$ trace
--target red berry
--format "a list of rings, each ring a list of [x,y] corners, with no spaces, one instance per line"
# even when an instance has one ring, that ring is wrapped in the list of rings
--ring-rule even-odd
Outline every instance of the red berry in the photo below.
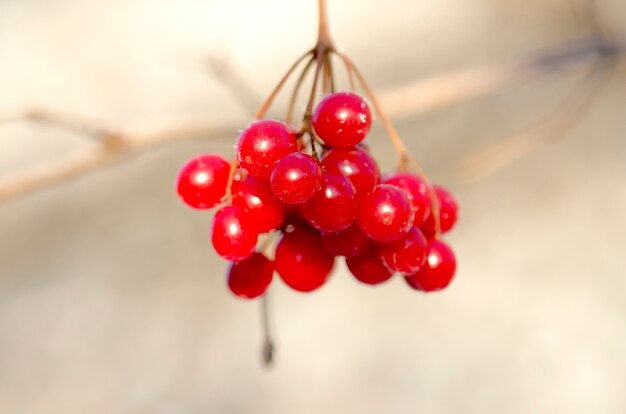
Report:
[[[302,205],[302,211],[307,221],[314,227],[321,231],[339,231],[348,227],[354,221],[356,212],[355,195],[355,191],[353,185],[345,176],[328,174],[324,173],[322,188],[310,201]]]
[[[322,172],[320,164],[316,159],[309,155],[301,152],[295,152],[286,156],[278,162],[271,175],[270,182],[271,189],[279,200],[289,204],[300,204],[308,201],[319,192],[322,184]]]
[[[358,280],[363,283],[371,285],[376,285],[389,280],[394,273],[385,266],[374,248],[372,248],[358,255],[346,258],[346,263],[353,276]]]
[[[240,261],[250,256],[254,251],[256,246],[258,235],[244,210],[236,206],[227,206],[217,211],[213,219],[212,232],[212,241],[214,248],[218,254],[226,259],[233,261]]]
[[[432,240],[428,242],[427,251],[427,258],[424,267],[419,271],[405,277],[408,284],[415,289],[427,292],[441,290],[448,286],[455,273],[456,267],[456,260],[453,252],[449,246],[440,240]]]
[[[336,232],[322,232],[322,239],[325,247],[330,253],[336,256],[342,256],[349,257],[357,255],[365,251],[372,243],[370,239],[363,233],[357,223],[354,223],[346,229]]]
[[[290,153],[297,151],[297,145],[295,133],[286,125],[277,121],[267,120],[261,120],[253,123],[244,130],[240,135],[236,144],[236,153],[239,165],[253,176],[257,178],[267,180],[270,176],[277,162]]]
[[[321,162],[324,171],[333,174],[343,175],[351,181],[355,188],[357,196],[363,195],[370,191],[380,180],[380,170],[374,158],[366,151],[360,148],[356,148],[351,150],[332,149],[324,157]]]
[[[423,178],[415,174],[403,172],[397,172],[383,176],[382,183],[396,186],[406,191],[412,202],[415,212],[414,225],[419,227],[424,223],[430,214],[431,208],[431,202],[429,193],[428,184]]]
[[[180,170],[177,177],[177,192],[182,201],[191,207],[198,209],[207,209],[217,205],[225,194],[230,172],[230,166],[228,162],[218,155],[208,154],[196,157],[188,161]]]
[[[277,199],[271,190],[268,182],[259,180],[252,177],[248,177],[240,181],[234,179],[231,191],[233,205],[240,207],[246,211],[257,232],[263,233],[278,229],[283,223],[286,213],[286,206]]]
[[[262,295],[270,284],[272,280],[274,268],[273,263],[261,253],[256,252],[243,261],[231,263],[227,275],[227,284],[234,295],[248,299],[252,299]]]
[[[441,233],[445,233],[451,230],[454,226],[457,220],[458,214],[458,204],[455,198],[448,190],[441,186],[437,185],[432,185],[439,203],[439,209]],[[436,232],[435,227],[435,219],[431,211],[425,223],[421,226],[422,230],[427,237],[432,238],[434,237]]]
[[[369,131],[371,124],[371,115],[370,110],[366,102],[360,96],[353,93],[345,92],[340,92],[329,95],[319,103],[313,115],[312,121],[316,133],[329,146],[335,148],[352,148],[364,139]]]
[[[319,234],[312,229],[306,227],[298,226],[290,232],[283,235],[277,246],[275,256],[275,268],[286,285],[297,291],[306,292],[312,291],[322,286],[329,276],[334,264],[334,257],[323,248]]]
[[[408,232],[413,224],[414,216],[412,204],[406,192],[400,188],[386,184],[382,184],[377,186],[371,191],[360,199],[357,209],[357,219],[362,231],[370,238],[379,242],[390,242],[399,239]]]
[[[382,244],[379,245],[378,250],[384,264],[391,270],[406,274],[411,273],[415,273],[423,267],[426,259],[426,250],[427,242],[426,238],[418,228],[412,227],[409,231],[406,236],[394,242]]]

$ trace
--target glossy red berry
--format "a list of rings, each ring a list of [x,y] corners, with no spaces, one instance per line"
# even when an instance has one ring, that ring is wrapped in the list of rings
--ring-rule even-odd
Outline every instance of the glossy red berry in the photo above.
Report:
[[[345,176],[323,173],[323,183],[320,191],[309,201],[302,205],[302,211],[307,221],[318,230],[327,232],[332,231],[339,231],[348,227],[354,222],[356,213],[355,192],[353,185]]]
[[[316,159],[309,155],[301,152],[295,152],[286,156],[278,162],[271,175],[270,182],[271,189],[278,199],[287,204],[299,204],[304,203],[310,200],[320,191],[322,184],[322,172],[320,164]]]
[[[361,282],[370,285],[376,285],[384,282],[392,278],[393,272],[385,266],[374,248],[372,248],[358,255],[346,258],[346,263],[349,270],[354,277]]]
[[[271,190],[268,182],[259,180],[252,177],[248,177],[240,181],[234,180],[232,186],[232,204],[245,210],[256,231],[260,233],[268,232],[280,228],[285,218],[287,206],[278,200]]]
[[[333,148],[352,148],[363,140],[368,133],[371,126],[371,112],[365,100],[356,94],[348,92],[338,92],[330,95],[323,99],[318,105],[312,117],[313,125],[316,133],[326,144]]]
[[[406,192],[400,188],[386,184],[382,184],[377,186],[371,191],[360,199],[357,209],[357,221],[362,231],[371,239],[380,242],[389,242],[397,240],[403,236],[409,231],[413,224],[414,216],[412,204]]]
[[[234,295],[244,298],[251,299],[263,295],[270,284],[272,280],[274,268],[273,263],[261,253],[255,252],[248,258],[239,262],[233,262],[230,266],[227,275],[227,282],[230,289]]]
[[[177,192],[182,201],[191,207],[198,209],[207,209],[216,206],[225,194],[230,172],[230,166],[228,162],[220,156],[211,154],[207,154],[193,158],[183,165],[178,174],[176,182]]]
[[[335,256],[342,256],[349,257],[357,255],[365,251],[372,243],[370,239],[363,233],[357,223],[354,223],[346,229],[336,232],[323,232],[321,236],[325,247],[329,252]]]
[[[419,227],[424,223],[430,214],[431,208],[431,202],[429,193],[428,184],[423,178],[415,174],[404,172],[396,172],[384,176],[382,179],[382,183],[396,186],[406,191],[413,205],[415,213],[414,225]]]
[[[412,227],[406,235],[399,240],[389,243],[379,244],[378,250],[384,264],[390,269],[397,272],[407,274],[416,272],[423,267],[426,259],[426,252],[427,242],[426,238],[418,228]]]
[[[240,135],[236,144],[236,154],[240,166],[256,178],[268,180],[277,162],[290,153],[297,151],[297,145],[295,133],[287,126],[281,122],[270,120],[261,120],[253,123],[244,130]]]
[[[380,182],[380,170],[378,165],[374,159],[366,150],[359,148],[350,150],[332,149],[324,157],[321,162],[323,170],[331,174],[337,174],[345,176],[351,181],[355,188],[357,196],[364,195]]]
[[[275,268],[285,284],[295,290],[303,292],[310,292],[322,286],[329,276],[334,264],[334,257],[323,248],[319,234],[312,229],[302,226],[297,226],[290,232],[284,234],[276,247],[275,260]]]
[[[439,203],[439,209],[441,232],[442,234],[451,230],[454,226],[457,220],[458,214],[458,204],[455,198],[448,190],[441,186],[437,185],[433,185],[433,188]],[[432,213],[431,213],[421,228],[427,237],[432,238],[435,236],[435,219]]]
[[[439,240],[432,240],[428,242],[427,251],[427,258],[424,267],[419,271],[413,274],[405,276],[405,279],[410,286],[417,290],[421,290],[427,292],[441,290],[448,286],[454,276],[456,269],[456,259],[454,254],[450,247],[445,243]]]
[[[236,206],[227,206],[217,211],[213,219],[212,232],[212,240],[213,246],[217,253],[226,259],[233,261],[240,261],[250,256],[254,251],[256,246],[258,235],[244,210]]]

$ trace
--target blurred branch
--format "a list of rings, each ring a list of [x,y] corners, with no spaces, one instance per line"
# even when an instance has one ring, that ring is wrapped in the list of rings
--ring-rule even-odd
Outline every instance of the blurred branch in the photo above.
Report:
[[[438,109],[516,86],[522,81],[554,74],[566,68],[579,67],[621,55],[624,51],[623,45],[614,43],[597,36],[590,36],[565,43],[539,52],[518,61],[455,71],[400,85],[379,94],[381,105],[386,108],[388,115],[394,118],[410,116]],[[58,162],[0,177],[0,202],[64,181],[92,170],[127,155],[149,150],[158,145],[185,139],[223,135],[230,136],[237,130],[236,123],[221,121],[214,123],[201,122],[187,120],[141,132],[117,129],[80,116],[43,108],[31,108],[26,110],[0,114],[0,125],[20,121],[28,121],[51,126],[78,133],[95,140],[96,147],[72,154]],[[256,108],[257,100],[248,88],[239,88],[245,84],[225,62],[211,61],[212,69],[246,108]],[[474,160],[484,160],[488,156],[484,154]]]
[[[95,146],[72,154],[56,162],[17,172],[0,178],[0,202],[43,188],[53,185],[82,174],[126,156],[151,149],[159,145],[179,140],[203,137],[231,136],[236,129],[234,125],[225,122],[221,124],[189,119],[144,131],[132,130],[125,131],[109,128],[80,116],[40,108],[0,114],[0,124],[21,121],[31,121],[78,133],[95,140]]]
[[[397,86],[378,94],[381,104],[392,118],[409,117],[443,108],[479,97],[502,91],[534,78],[545,77],[558,73],[565,69],[580,68],[609,56],[616,56],[624,53],[624,45],[616,43],[598,36],[589,36],[544,49],[520,60],[466,69],[435,75]]]
[[[222,58],[212,57],[208,59],[209,67],[216,78],[221,81],[224,85],[239,102],[248,113],[254,114],[263,100],[255,93],[255,89],[246,78],[239,73],[231,64],[227,58]]]
[[[580,80],[578,84],[556,109],[530,126],[510,136],[500,140],[496,143],[477,153],[470,155],[461,161],[459,172],[462,179],[469,181],[476,181],[502,168],[507,166],[541,147],[562,137],[565,132],[575,124],[589,107],[608,79],[614,66],[612,61],[603,61],[593,66],[589,72]]]

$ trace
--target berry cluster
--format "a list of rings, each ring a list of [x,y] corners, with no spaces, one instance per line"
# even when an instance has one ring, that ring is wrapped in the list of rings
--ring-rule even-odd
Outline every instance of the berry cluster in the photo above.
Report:
[[[192,208],[207,209],[222,204],[212,220],[212,243],[217,253],[232,262],[227,275],[228,286],[236,296],[254,298],[264,294],[276,271],[285,284],[297,291],[308,292],[321,287],[330,276],[336,256],[343,256],[352,275],[363,284],[375,285],[389,280],[394,273],[401,273],[410,287],[427,292],[445,288],[454,276],[456,265],[454,253],[439,236],[451,229],[457,220],[457,203],[451,194],[441,186],[432,185],[421,176],[412,172],[400,171],[381,176],[377,163],[363,142],[370,129],[372,118],[367,102],[357,94],[342,92],[331,94],[321,101],[310,118],[312,129],[309,142],[305,142],[304,134],[293,130],[281,122],[270,120],[256,120],[242,132],[236,143],[236,160],[232,165],[218,155],[201,155],[187,162],[177,177],[177,190],[181,199]],[[260,236],[272,242],[272,235],[279,236],[272,260],[258,246]]]

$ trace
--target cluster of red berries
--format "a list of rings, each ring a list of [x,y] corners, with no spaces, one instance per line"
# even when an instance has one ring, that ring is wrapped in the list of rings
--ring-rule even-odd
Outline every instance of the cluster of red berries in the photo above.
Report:
[[[395,273],[401,273],[412,288],[424,291],[440,290],[448,285],[455,273],[456,261],[452,249],[438,237],[453,227],[457,218],[457,203],[451,194],[441,186],[431,185],[419,175],[408,172],[395,172],[381,177],[376,161],[362,142],[369,132],[372,118],[368,105],[358,94],[342,92],[329,95],[319,103],[311,118],[311,123],[323,152],[319,158],[312,133],[309,153],[304,151],[303,136],[279,121],[261,120],[252,123],[240,135],[236,144],[236,162],[231,165],[218,155],[202,155],[191,160],[182,167],[177,180],[177,191],[182,200],[191,207],[204,210],[226,202],[215,214],[212,226],[212,243],[217,253],[232,262],[228,272],[228,286],[236,296],[254,298],[264,294],[276,271],[285,284],[298,291],[309,292],[321,287],[329,277],[337,256],[344,256],[349,270],[359,282],[374,285],[387,281]],[[272,260],[257,250],[259,235],[274,232],[280,235]]]

